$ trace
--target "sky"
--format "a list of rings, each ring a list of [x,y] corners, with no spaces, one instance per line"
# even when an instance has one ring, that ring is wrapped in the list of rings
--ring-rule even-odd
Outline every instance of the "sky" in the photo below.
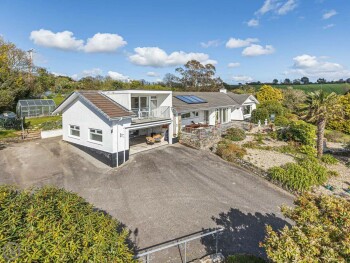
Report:
[[[350,0],[248,0],[244,1],[232,0],[151,0],[147,1],[135,0],[128,1],[108,0],[60,1],[34,0],[30,1],[10,0],[0,0],[0,35],[6,40],[14,43],[23,50],[35,49],[34,61],[37,66],[45,67],[54,74],[65,75],[78,79],[82,77],[99,75],[108,76],[116,80],[143,79],[152,82],[160,81],[166,73],[175,73],[175,69],[193,58],[204,64],[211,63],[215,65],[219,77],[231,84],[255,81],[270,82],[274,79],[282,80],[286,78],[294,79],[306,76],[313,80],[321,77],[330,80],[350,78],[350,33]]]

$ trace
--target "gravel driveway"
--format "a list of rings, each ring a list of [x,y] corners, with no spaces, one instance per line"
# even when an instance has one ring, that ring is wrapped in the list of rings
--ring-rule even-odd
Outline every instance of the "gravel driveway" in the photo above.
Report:
[[[262,251],[258,246],[258,242],[263,240],[265,224],[270,224],[277,228],[283,227],[287,223],[279,211],[282,204],[292,205],[293,196],[278,188],[261,178],[235,167],[211,153],[192,149],[179,145],[166,146],[132,156],[128,162],[119,168],[112,169],[100,163],[83,152],[57,138],[10,145],[0,151],[0,183],[15,184],[23,187],[47,185],[56,185],[78,193],[99,208],[117,218],[133,232],[131,238],[140,249],[201,230],[220,226],[226,229],[220,240],[220,247],[225,253],[244,252],[263,255]],[[209,253],[213,248],[209,241],[201,240],[201,249]]]

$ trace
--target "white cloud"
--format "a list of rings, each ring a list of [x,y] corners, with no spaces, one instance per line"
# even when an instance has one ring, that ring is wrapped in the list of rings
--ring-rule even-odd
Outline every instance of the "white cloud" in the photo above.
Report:
[[[108,71],[108,76],[114,80],[127,81],[130,79],[129,76],[124,75],[120,73],[112,71]]]
[[[30,39],[37,45],[64,50],[83,51],[88,53],[107,52],[115,52],[119,48],[125,46],[127,43],[122,37],[117,34],[103,33],[99,33],[95,34],[92,38],[88,38],[86,45],[83,40],[75,38],[73,32],[68,31],[64,31],[55,33],[49,30],[41,29],[36,31],[32,31],[30,35]]]
[[[103,71],[99,68],[95,68],[91,69],[84,70],[80,73],[74,74],[71,76],[74,80],[79,80],[80,78],[87,77],[95,77],[101,75],[102,75]]]
[[[297,74],[301,76],[313,77],[318,78],[322,77],[328,79],[332,79],[346,78],[350,77],[350,71],[340,64],[323,60],[328,57],[319,57],[313,56],[306,54],[303,55],[297,56],[293,58],[294,64],[291,71],[287,71],[288,74],[292,73]]]
[[[182,65],[186,63],[190,60],[196,60],[204,64],[216,64],[217,61],[209,59],[209,55],[204,53],[187,53],[183,51],[179,51],[173,52],[169,55],[163,50],[158,47],[138,47],[134,49],[135,54],[129,56],[129,60],[134,64],[142,66],[163,67],[175,66]]]
[[[254,13],[257,15],[263,15],[269,12],[273,12],[278,15],[284,15],[293,10],[298,6],[296,5],[298,5],[296,0],[289,0],[285,1],[279,0],[265,0],[264,4],[263,5],[259,10]]]
[[[253,81],[253,78],[248,76],[240,75],[236,75],[238,76],[233,76],[232,79],[237,82],[244,83]]]
[[[333,10],[328,11],[323,14],[322,18],[325,20],[326,20],[338,14],[336,10],[333,9]]]
[[[253,44],[248,47],[247,47],[242,51],[242,55],[245,56],[255,56],[266,55],[271,54],[275,52],[275,50],[272,45],[267,45],[264,47],[260,45]]]
[[[325,26],[324,25],[323,29],[329,29],[335,26],[335,24],[329,24]]]
[[[78,50],[82,48],[84,44],[84,40],[79,40],[74,37],[72,32],[68,31],[66,31],[54,33],[49,30],[41,29],[37,31],[32,31],[30,35],[30,39],[37,45],[65,50]]]
[[[255,19],[252,19],[248,21],[247,24],[249,27],[255,27],[259,26],[259,20]]]
[[[93,37],[88,39],[86,44],[84,47],[84,51],[89,53],[104,52],[114,52],[119,48],[125,46],[127,43],[123,38],[117,34],[103,33],[98,33],[93,36]]]
[[[235,38],[231,38],[227,41],[226,46],[228,48],[239,48],[248,46],[252,44],[253,43],[258,42],[260,41],[256,38],[248,38],[244,40],[242,39]]]
[[[221,44],[220,40],[210,40],[206,42],[201,42],[200,44],[203,48],[216,47],[217,47]]]
[[[284,15],[293,10],[297,7],[297,4],[295,0],[289,0],[286,2],[280,7],[276,10],[277,14],[282,15]]]
[[[238,62],[232,62],[228,64],[228,67],[231,68],[239,67],[240,65],[240,63]]]
[[[158,77],[159,76],[158,73],[154,72],[147,72],[147,74],[146,75],[150,77]]]

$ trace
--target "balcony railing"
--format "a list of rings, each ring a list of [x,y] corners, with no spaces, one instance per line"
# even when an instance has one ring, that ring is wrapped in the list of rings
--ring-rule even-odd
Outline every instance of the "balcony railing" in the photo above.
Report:
[[[154,109],[148,108],[150,107],[140,108],[134,108],[130,109],[134,112],[135,116],[135,119],[170,119],[170,107],[166,106],[161,106],[159,107]]]

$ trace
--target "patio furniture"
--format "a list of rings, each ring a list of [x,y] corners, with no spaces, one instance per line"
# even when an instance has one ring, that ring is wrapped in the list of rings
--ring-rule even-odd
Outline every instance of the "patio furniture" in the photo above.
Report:
[[[153,138],[155,141],[156,142],[161,142],[162,136],[159,134],[155,134],[153,137]]]
[[[149,144],[154,144],[155,143],[155,139],[152,137],[146,137],[146,143]]]

